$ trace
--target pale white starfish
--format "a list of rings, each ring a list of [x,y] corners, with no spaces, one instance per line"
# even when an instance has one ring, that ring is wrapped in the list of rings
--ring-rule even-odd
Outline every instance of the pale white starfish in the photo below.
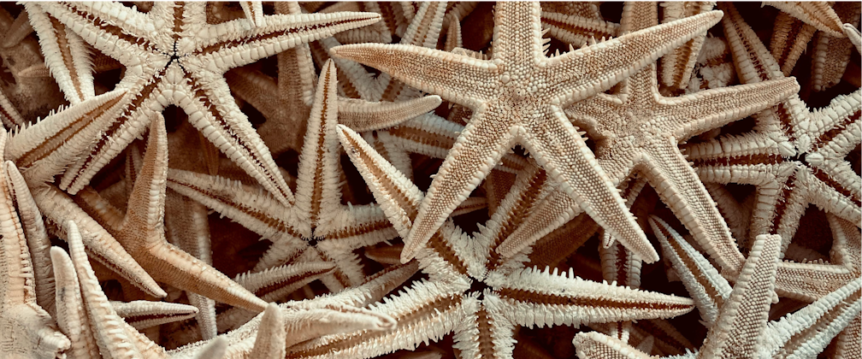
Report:
[[[143,134],[156,113],[174,103],[189,114],[189,121],[223,152],[254,178],[284,204],[293,203],[294,199],[265,146],[231,97],[222,73],[230,69],[250,63],[301,43],[328,36],[339,31],[374,23],[380,17],[374,14],[290,15],[266,16],[265,26],[254,26],[250,21],[243,19],[212,25],[206,24],[205,3],[176,4],[172,3],[156,3],[148,13],[141,13],[117,3],[45,3],[40,6],[95,48],[118,60],[126,67],[125,76],[117,87],[128,90],[132,95],[124,104],[124,115],[105,130],[106,139],[95,143],[88,154],[74,164],[61,180],[61,187],[75,194],[106,164],[135,138]]]
[[[408,260],[426,243],[455,207],[466,198],[514,143],[520,140],[572,198],[604,228],[650,263],[659,259],[614,188],[615,183],[596,163],[584,141],[562,112],[563,107],[607,89],[668,51],[704,31],[718,20],[720,12],[711,12],[638,32],[553,58],[544,57],[542,50],[540,8],[539,3],[500,3],[497,8],[492,60],[483,61],[462,55],[410,46],[365,44],[340,46],[331,50],[333,56],[350,59],[376,67],[409,85],[435,94],[473,110],[473,116],[436,176],[422,205],[414,228],[406,239],[402,261]]]

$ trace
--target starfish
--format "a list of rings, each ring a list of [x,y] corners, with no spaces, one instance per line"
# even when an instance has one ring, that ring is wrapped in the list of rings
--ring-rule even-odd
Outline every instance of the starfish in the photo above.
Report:
[[[295,205],[283,206],[268,193],[217,177],[171,169],[169,176],[169,185],[171,189],[197,201],[235,220],[274,243],[254,269],[258,271],[277,266],[299,256],[311,261],[328,260],[338,265],[338,272],[323,281],[330,288],[334,290],[363,282],[363,270],[353,250],[394,238],[396,234],[380,208],[375,205],[345,206],[341,204],[339,146],[335,127],[339,119],[336,91],[337,78],[335,65],[331,61],[326,64],[320,77],[306,132],[306,137],[300,157],[297,193],[298,199]],[[365,106],[369,113],[381,107]]]
[[[770,107],[778,101],[798,91],[798,85],[791,79],[774,82],[703,91],[679,97],[665,98],[658,92],[656,67],[654,63],[620,83],[620,93],[616,95],[601,94],[574,104],[566,109],[566,114],[576,127],[584,129],[596,140],[596,159],[612,179],[624,178],[637,169],[644,174],[662,199],[707,249],[727,270],[736,271],[742,263],[733,239],[710,197],[678,148],[678,142]],[[563,224],[581,212],[580,206],[561,193],[550,196],[531,216],[537,221],[544,221],[564,215],[554,223]],[[624,33],[654,26],[657,21],[657,7],[655,3],[628,3],[624,8],[620,32]],[[499,249],[503,255],[512,255],[556,227],[548,227],[541,231],[533,231],[535,227],[525,226],[513,234],[509,244]]]
[[[575,9],[557,9],[549,8],[544,2],[542,5],[542,25],[547,29],[549,35],[559,40],[572,46],[582,46],[594,42],[598,39],[612,38],[618,34],[619,25],[615,23],[603,20],[595,4],[579,2],[571,6],[580,7],[586,7],[586,9],[577,8]]]
[[[735,286],[731,289],[729,285],[706,260],[672,229],[660,220],[654,217],[651,222],[666,254],[670,256],[674,266],[683,276],[686,287],[693,296],[710,330],[701,350],[696,353],[689,353],[683,358],[756,358],[813,357],[823,349],[838,332],[847,326],[862,309],[862,300],[859,293],[862,288],[862,279],[857,279],[802,309],[775,322],[768,322],[768,313],[780,248],[781,237],[774,235],[763,235],[759,236]],[[595,333],[584,333],[577,335],[574,342],[580,358],[647,358],[646,354],[635,350],[620,340]]]
[[[835,37],[841,38],[845,37],[842,28],[843,24],[841,20],[832,8],[832,4],[825,2],[814,3],[798,2],[763,2],[764,5],[772,6],[804,22],[813,26],[818,30]]]
[[[851,95],[835,97],[829,107],[812,112],[805,121],[791,122],[790,128],[797,139],[798,155],[785,159],[781,145],[767,138],[759,138],[727,136],[697,144],[686,145],[685,152],[695,165],[695,170],[704,183],[739,183],[757,185],[757,206],[751,215],[750,237],[768,233],[781,235],[783,239],[782,250],[786,249],[797,228],[802,214],[809,203],[815,204],[825,211],[850,222],[858,222],[862,217],[859,188],[862,179],[854,173],[844,157],[862,141],[857,122],[862,106],[859,89]],[[813,264],[795,265],[779,265],[777,288],[780,293],[811,301],[833,291],[856,277],[852,273],[834,266]],[[770,73],[778,72],[777,65],[751,30],[740,18],[735,9],[730,9],[725,29],[733,43],[744,38],[744,43],[757,49],[739,56],[753,57],[748,61],[774,70]]]
[[[133,94],[125,104],[124,115],[105,130],[107,139],[94,144],[89,153],[72,166],[61,179],[60,187],[76,194],[111,159],[133,139],[144,132],[154,113],[174,103],[189,114],[190,122],[231,159],[257,180],[282,203],[293,203],[294,199],[265,146],[230,96],[222,74],[229,69],[250,63],[301,43],[328,36],[335,32],[376,22],[378,17],[372,14],[300,15],[277,15],[266,17],[266,26],[255,26],[246,18],[215,25],[206,25],[205,3],[184,4],[158,3],[146,15],[117,3],[92,4],[78,3],[42,4],[46,11],[97,49],[121,62],[127,69],[124,78],[117,86]],[[168,30],[169,34],[160,34],[155,30]]]
[[[718,20],[718,12],[708,13],[646,30],[553,58],[542,56],[540,32],[540,8],[538,4],[504,3],[497,8],[493,59],[485,62],[465,56],[408,46],[348,45],[332,49],[333,56],[350,59],[376,67],[409,85],[432,93],[473,110],[473,116],[434,179],[416,220],[416,225],[407,238],[401,261],[408,261],[426,243],[452,210],[475,188],[513,143],[520,139],[537,159],[574,199],[604,228],[632,247],[648,262],[657,261],[657,254],[646,242],[645,236],[626,209],[610,178],[596,164],[591,152],[561,111],[563,107],[609,88],[627,74],[637,70],[666,52],[674,45],[686,41]],[[624,47],[627,60],[624,64],[617,61]],[[652,44],[670,44],[659,50]],[[601,79],[594,78],[596,73],[602,74]]]
[[[812,84],[814,91],[822,91],[834,86],[840,82],[849,63],[853,45],[847,37],[837,38],[824,33],[819,33],[815,35],[812,57]],[[862,12],[862,7],[859,3],[849,2],[836,3],[834,8],[842,23],[848,23],[852,26],[858,26]]]
[[[489,223],[476,238],[471,238],[449,221],[435,233],[433,238],[417,257],[419,265],[428,278],[419,280],[400,294],[391,296],[374,305],[372,311],[391,314],[400,323],[398,328],[387,332],[327,337],[304,344],[288,352],[288,358],[322,357],[336,355],[340,357],[370,357],[401,349],[413,350],[420,342],[437,339],[454,330],[455,348],[460,349],[462,357],[510,357],[514,342],[512,336],[516,326],[575,325],[582,323],[665,317],[686,313],[690,307],[688,299],[585,281],[570,273],[562,275],[525,268],[519,263],[494,255],[493,249],[502,234],[518,224],[521,211],[528,211],[535,198],[527,176],[521,178]],[[403,237],[409,231],[423,197],[419,189],[387,162],[356,133],[343,126],[339,126],[339,136],[348,153],[396,229]],[[619,312],[604,311],[608,307],[621,308]],[[531,171],[542,171],[535,166]]]
[[[661,83],[665,86],[669,87],[672,91],[682,91],[686,89],[689,83],[693,69],[707,35],[705,34],[688,41],[685,45],[678,47],[661,58]],[[682,18],[689,17],[713,10],[715,3],[707,1],[683,1],[679,2],[662,2],[663,10],[662,24],[677,20]]]

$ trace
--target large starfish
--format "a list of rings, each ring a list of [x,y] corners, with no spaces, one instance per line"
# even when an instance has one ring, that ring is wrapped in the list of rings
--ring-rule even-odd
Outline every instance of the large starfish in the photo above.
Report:
[[[300,255],[314,261],[323,258],[336,264],[339,268],[334,277],[324,281],[331,289],[363,283],[363,271],[358,259],[352,250],[393,238],[397,236],[380,208],[375,205],[345,206],[341,204],[339,145],[335,127],[338,123],[340,110],[336,94],[336,67],[330,60],[322,70],[308,123],[306,137],[300,157],[296,204],[284,206],[267,193],[222,178],[172,169],[169,175],[170,188],[226,215],[266,238],[272,240],[273,244],[254,269],[258,271],[276,266]],[[356,102],[354,106],[363,106],[370,112],[382,109],[368,103]]]
[[[405,241],[402,261],[409,260],[433,235],[449,214],[481,181],[509,148],[519,139],[562,186],[595,220],[649,262],[658,258],[615,190],[614,183],[596,163],[584,141],[562,112],[563,107],[607,89],[622,79],[715,23],[721,13],[712,12],[635,33],[553,58],[546,58],[542,52],[540,9],[539,3],[500,3],[497,8],[492,60],[482,61],[466,56],[411,46],[389,45],[347,45],[332,49],[333,56],[350,59],[379,68],[408,85],[432,93],[473,110],[473,116],[434,179],[416,220],[416,225]]]
[[[710,330],[700,351],[681,356],[685,358],[763,358],[813,357],[828,345],[831,339],[858,317],[862,304],[860,297],[861,279],[857,279],[804,308],[777,321],[768,322],[770,302],[773,296],[774,279],[781,245],[780,236],[759,236],[735,286],[731,287],[706,260],[677,233],[661,220],[653,219],[651,223],[661,242],[665,253],[670,256],[674,266],[681,275],[688,291],[692,294],[705,321]],[[609,358],[648,358],[647,354],[633,348],[618,339],[595,333],[580,333],[574,340],[579,357],[600,359]]]
[[[399,295],[391,296],[373,307],[374,312],[388,313],[399,321],[399,328],[385,332],[328,337],[302,345],[288,352],[288,358],[324,357],[336,355],[340,357],[366,358],[401,349],[414,349],[420,342],[435,341],[452,331],[462,357],[511,357],[514,345],[513,334],[516,326],[577,325],[584,323],[667,317],[686,313],[691,307],[688,299],[586,281],[575,277],[573,273],[559,275],[523,267],[524,255],[514,261],[505,260],[492,251],[506,232],[517,226],[523,211],[528,211],[536,199],[528,176],[522,176],[489,223],[476,238],[471,238],[448,220],[416,258],[427,278],[419,280]],[[413,183],[386,161],[355,132],[340,125],[340,137],[343,145],[395,227],[403,237],[407,234],[418,211],[423,194]],[[525,172],[542,171],[534,165]],[[614,311],[605,311],[610,307],[619,308]]]
[[[293,203],[294,199],[264,144],[231,97],[222,73],[232,68],[245,65],[301,43],[328,36],[339,31],[374,23],[379,18],[376,14],[278,15],[265,17],[266,26],[254,26],[250,20],[242,19],[214,25],[206,24],[205,3],[176,4],[172,3],[157,3],[146,15],[118,3],[59,3],[42,5],[44,9],[95,48],[121,62],[126,68],[124,79],[117,86],[134,95],[125,104],[124,115],[105,130],[107,139],[95,143],[89,154],[75,163],[60,181],[61,187],[75,194],[111,159],[146,130],[153,114],[174,103],[189,114],[190,122],[224,153],[259,182],[282,203]]]
[[[742,265],[742,258],[724,221],[707,192],[679,149],[678,143],[698,134],[740,119],[775,105],[778,101],[798,91],[799,87],[792,79],[703,91],[679,97],[664,97],[659,93],[656,66],[652,64],[620,83],[620,91],[617,95],[600,94],[574,104],[565,110],[568,117],[576,127],[584,129],[596,140],[596,158],[609,177],[617,181],[628,176],[635,171],[642,173],[664,201],[722,267],[733,273]],[[625,33],[656,26],[658,5],[654,3],[640,2],[625,4],[620,31]],[[563,224],[580,213],[579,205],[561,193],[553,195],[531,216],[542,221],[564,215]],[[532,227],[524,227],[515,233],[510,245],[501,247],[501,253],[511,255],[556,227],[549,227],[542,231],[531,232]]]

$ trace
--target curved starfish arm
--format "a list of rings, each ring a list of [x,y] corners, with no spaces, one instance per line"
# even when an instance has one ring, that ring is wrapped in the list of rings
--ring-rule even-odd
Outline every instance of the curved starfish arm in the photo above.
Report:
[[[681,278],[689,293],[697,305],[699,311],[707,326],[711,326],[718,318],[720,309],[729,296],[732,290],[731,286],[705,258],[668,225],[658,217],[654,216],[649,220],[654,233],[661,243],[664,254],[670,258],[673,267]]]
[[[195,37],[204,41],[194,44],[199,50],[188,49],[195,52],[196,56],[188,60],[191,66],[221,74],[232,68],[244,66],[300,44],[328,37],[345,30],[361,27],[375,23],[380,19],[380,14],[357,12],[344,12],[329,14],[284,14],[265,16],[266,26],[247,28],[251,25],[244,20],[236,20],[212,26],[208,31],[218,35],[211,38]]]
[[[254,25],[260,27],[265,26],[265,18],[262,3],[261,1],[240,1],[241,8],[245,14],[247,19],[251,21]]]
[[[270,303],[264,313],[260,323],[259,331],[256,337],[253,349],[251,349],[250,358],[273,359],[281,359],[285,358],[285,352],[286,334],[283,316],[281,310],[277,305]]]
[[[67,221],[66,226],[67,240],[72,261],[80,281],[82,294],[87,312],[101,353],[114,357],[131,358],[142,358],[136,347],[125,344],[129,341],[127,332],[121,329],[123,321],[114,310],[101,288],[90,265],[77,227],[73,221]]]
[[[698,177],[678,148],[676,139],[668,137],[651,142],[645,150],[645,159],[649,169],[647,173],[649,180],[663,201],[689,230],[693,236],[720,265],[722,270],[734,273],[742,266],[743,259],[727,226],[709,194]]]
[[[583,332],[576,335],[573,341],[576,351],[578,357],[584,359],[652,359],[654,357],[640,350],[617,338],[596,332]]]
[[[18,166],[30,185],[38,185],[48,181],[65,170],[68,166],[76,161],[92,144],[101,132],[122,113],[126,91],[116,90],[82,102],[63,111],[49,116],[30,127],[22,128],[14,135],[10,137],[4,152],[6,157]]]
[[[69,29],[62,23],[52,18],[37,3],[29,3],[24,5],[30,21],[40,40],[40,46],[45,57],[45,62],[52,75],[65,95],[66,99],[73,105],[95,96],[92,66],[89,56],[89,52],[81,38]]]
[[[80,287],[74,265],[66,252],[58,247],[51,247],[50,252],[51,259],[56,277],[56,320],[59,328],[69,339],[71,344],[67,356],[71,359],[95,358],[99,356],[98,348],[85,310]]]
[[[556,57],[543,59],[547,65],[536,76],[542,78],[551,90],[550,95],[560,106],[564,107],[572,103],[589,97],[606,90],[625,78],[653,62],[663,55],[709,29],[721,19],[722,11],[711,11],[664,24],[633,32],[605,42]],[[592,76],[596,73],[606,74],[598,80]]]
[[[544,167],[556,182],[560,183],[560,190],[566,193],[579,204],[580,208],[615,238],[646,262],[651,263],[659,260],[658,255],[628,210],[616,189],[619,178],[609,178],[598,164],[584,140],[577,132],[559,108],[553,107],[535,124],[531,124],[531,128],[522,134],[525,143],[540,165]]]
[[[65,238],[69,235],[63,231],[62,225],[63,221],[72,218],[78,223],[89,256],[95,260],[111,269],[136,287],[157,298],[162,298],[167,295],[156,282],[107,230],[92,218],[73,201],[67,194],[52,186],[45,186],[32,190],[33,198],[49,223],[55,225],[60,233],[58,233],[61,238]]]
[[[333,47],[330,51],[331,56],[355,61],[378,69],[414,88],[441,96],[442,98],[474,109],[478,107],[480,102],[491,99],[498,89],[494,88],[498,67],[494,62],[477,60],[472,58],[443,51],[407,45],[356,44]]]
[[[615,37],[618,32],[619,24],[607,21],[597,18],[590,18],[577,15],[548,11],[542,11],[541,15],[541,19],[543,27],[549,29],[549,34],[553,37],[572,46],[584,46],[595,40]]]
[[[117,3],[100,4],[96,3],[71,2],[65,3],[39,4],[43,9],[58,20],[74,31],[86,41],[107,55],[119,60],[128,67],[145,63],[135,63],[135,60],[128,56],[128,48],[134,48],[142,52],[149,51],[154,45],[164,49],[170,49],[172,44],[158,36],[153,36],[156,32],[154,23],[148,18],[148,14],[143,13]],[[96,41],[96,38],[108,36],[110,40],[106,41]],[[121,27],[114,24],[122,24],[122,29]]]
[[[738,357],[748,357],[756,354],[761,335],[766,327],[768,319],[768,309],[773,299],[776,270],[781,249],[781,237],[777,235],[759,235],[756,240],[747,260],[740,270],[740,274],[730,295],[720,309],[720,314],[713,328],[708,334],[705,340],[700,354],[707,357],[719,357],[723,356]]]
[[[140,330],[168,323],[185,320],[193,317],[199,312],[196,307],[177,303],[145,301],[136,301],[128,302],[110,301],[111,305],[116,314],[135,329]]]
[[[691,299],[588,281],[575,277],[573,270],[558,276],[556,268],[552,274],[547,267],[544,272],[534,268],[528,268],[505,276],[497,272],[491,272],[486,283],[492,286],[501,306],[505,305],[506,316],[516,325],[527,326],[552,324],[578,325],[586,323],[618,322],[631,320],[675,317],[689,312],[695,307]]]
[[[394,102],[369,102],[361,100],[338,97],[338,122],[358,132],[377,130],[397,125],[403,122],[433,110],[439,106],[442,101],[439,96],[427,96],[410,100]]]
[[[815,27],[819,30],[832,36],[841,38],[845,36],[842,30],[843,23],[833,9],[831,4],[827,3],[783,2],[772,2],[766,1],[762,4],[772,6],[782,11]]]
[[[784,357],[815,357],[829,344],[831,340],[848,326],[859,314],[862,309],[862,299],[860,299],[860,290],[862,286],[862,279],[857,278],[841,288],[796,312],[789,314],[778,321],[769,323],[765,331],[763,341],[759,344],[761,353],[766,353],[773,357],[779,356]]]
[[[391,316],[399,324],[396,328],[381,332],[356,333],[326,337],[301,344],[289,349],[292,358],[324,358],[335,356],[342,358],[367,358],[403,349],[414,350],[417,343],[437,339],[453,331],[462,321],[465,311],[475,308],[478,304],[475,298],[463,297],[460,292],[467,288],[455,288],[443,286],[437,283],[423,280],[407,288],[398,295],[387,298],[384,302],[373,306],[373,311]]]
[[[796,64],[799,58],[806,49],[808,44],[811,40],[817,30],[816,28],[799,20],[784,12],[780,12],[776,17],[772,37],[770,43],[770,50],[773,57],[780,66],[784,76],[789,76]]]
[[[678,97],[664,98],[662,102],[663,108],[674,115],[670,118],[671,124],[669,130],[677,140],[685,140],[693,136],[724,125],[732,121],[739,120],[773,106],[783,99],[795,94],[799,91],[799,86],[794,77],[757,83],[702,91],[689,95]]]
[[[55,305],[55,292],[54,275],[50,252],[51,244],[40,212],[32,197],[26,182],[12,162],[6,161],[3,166],[6,173],[6,186],[11,190],[13,203],[17,210],[30,253],[35,283],[35,292],[37,304],[53,316]]]

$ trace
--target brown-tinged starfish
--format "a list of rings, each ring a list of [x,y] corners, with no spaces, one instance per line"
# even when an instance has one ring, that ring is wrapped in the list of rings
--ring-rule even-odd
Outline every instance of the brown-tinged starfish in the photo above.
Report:
[[[299,256],[311,261],[325,260],[334,262],[338,267],[335,276],[324,281],[333,290],[363,282],[363,270],[353,250],[397,237],[381,209],[375,205],[345,206],[341,204],[339,146],[335,126],[339,123],[335,64],[329,61],[320,78],[308,123],[306,137],[300,157],[297,193],[297,200],[293,206],[284,206],[272,196],[255,188],[218,177],[177,170],[170,170],[169,187],[239,222],[249,229],[274,242],[254,269],[258,271],[280,265]]]
[[[586,130],[596,141],[596,159],[612,180],[619,181],[635,171],[642,173],[664,201],[714,258],[720,261],[722,268],[734,272],[742,265],[742,259],[724,221],[706,190],[678,148],[678,143],[698,134],[724,125],[770,107],[782,99],[798,91],[798,86],[793,79],[764,83],[703,91],[679,97],[664,97],[659,93],[656,67],[653,63],[620,83],[620,93],[615,95],[600,94],[567,107],[566,114],[575,126]],[[656,26],[657,20],[657,3],[628,3],[624,8],[620,32],[625,33]],[[532,215],[538,220],[559,217],[560,213],[568,214],[562,224],[580,213],[579,205],[561,194],[551,195],[543,205],[546,209],[540,209]],[[513,244],[499,248],[504,255],[512,255],[553,227],[541,232],[531,232],[525,227],[514,235]],[[560,202],[566,202],[571,208],[562,208]]]
[[[706,33],[702,36],[698,36],[670,52],[661,58],[661,65],[660,82],[674,91],[681,91],[687,88],[693,70],[706,37]],[[696,15],[713,10],[715,3],[708,1],[681,1],[677,2],[662,2],[663,11],[662,24],[680,19]]]
[[[659,219],[653,219],[651,223],[661,242],[665,253],[671,256],[674,266],[683,276],[686,287],[696,300],[701,313],[708,322],[710,329],[702,348],[696,353],[689,353],[680,358],[763,358],[814,357],[829,344],[830,340],[858,316],[862,306],[860,295],[862,279],[857,279],[806,307],[775,322],[768,322],[768,312],[781,243],[779,236],[759,236],[739,279],[733,289],[706,260],[672,229]],[[632,348],[620,340],[595,333],[583,333],[576,336],[574,343],[578,349],[578,355],[583,358],[648,358],[646,354]]]
[[[646,242],[645,236],[623,204],[612,181],[596,163],[584,141],[562,112],[563,107],[609,88],[626,76],[703,31],[718,20],[719,12],[703,14],[625,36],[552,58],[544,57],[542,50],[540,7],[537,3],[501,3],[497,9],[492,60],[482,61],[462,55],[410,46],[390,45],[347,45],[332,49],[333,56],[350,59],[374,66],[413,87],[430,92],[473,110],[473,116],[436,176],[422,205],[414,228],[406,239],[402,261],[409,260],[445,220],[448,215],[481,181],[509,148],[519,139],[562,186],[562,190],[573,197],[597,222],[649,262],[657,260],[657,254]]]
[[[703,181],[709,183],[739,183],[757,186],[756,206],[752,214],[750,237],[768,233],[782,235],[783,249],[787,247],[798,226],[802,214],[809,203],[816,205],[825,211],[850,222],[858,222],[862,216],[860,208],[860,187],[862,179],[852,171],[844,157],[862,141],[862,133],[858,125],[859,115],[862,110],[862,97],[859,90],[850,95],[836,97],[829,106],[809,114],[807,110],[803,109],[808,118],[805,122],[793,122],[788,125],[797,139],[798,155],[785,159],[781,145],[768,138],[727,136],[697,144],[687,145],[685,149],[689,159],[694,161],[695,170]],[[830,265],[781,263],[778,272],[777,289],[780,293],[811,301],[833,291],[856,276],[843,268]],[[747,45],[757,49],[757,53],[745,52],[747,61],[777,70],[777,65],[747,25],[739,19],[735,9],[730,9],[731,22],[727,23],[725,29],[733,42],[743,39]],[[774,114],[781,114],[784,105],[780,105]]]
[[[845,36],[842,29],[843,24],[841,20],[832,8],[831,4],[827,2],[763,2],[764,5],[772,6],[804,22],[813,26],[818,30],[833,36],[841,38]]]
[[[853,45],[846,37],[839,38],[820,32],[815,35],[812,56],[812,86],[814,91],[822,91],[834,86],[840,82],[849,63]],[[857,2],[838,2],[834,8],[842,23],[849,24],[854,27],[859,25],[862,6]]]
[[[26,235],[16,210],[16,199],[7,172],[9,165],[4,165],[0,172],[0,200],[2,204],[0,208],[0,257],[0,322],[0,353],[10,357],[63,358],[70,345],[70,341],[59,329],[49,313],[37,304],[34,270],[31,260]],[[4,130],[0,135],[0,148],[5,144],[7,135]]]
[[[609,39],[618,35],[619,24],[603,20],[595,4],[583,2],[572,2],[570,6],[576,8],[559,9],[546,5],[556,3],[542,3],[542,13],[541,18],[543,27],[547,29],[549,35],[572,46],[578,47],[589,44],[599,39]]]
[[[205,3],[176,4],[172,3],[157,3],[149,13],[141,13],[117,3],[67,3],[49,4],[41,4],[45,10],[97,49],[121,62],[126,68],[125,76],[117,87],[128,90],[132,96],[125,103],[124,115],[106,129],[106,138],[94,144],[89,153],[73,165],[60,182],[62,188],[76,194],[105,164],[145,131],[154,114],[174,103],[189,114],[189,121],[224,153],[258,181],[282,203],[293,203],[294,199],[265,146],[229,94],[223,73],[231,68],[245,65],[305,42],[331,35],[336,32],[373,23],[379,18],[376,14],[276,15],[266,17],[266,26],[255,26],[245,18],[210,26],[206,24]]]
[[[687,299],[585,281],[570,273],[561,275],[522,267],[523,256],[514,261],[507,261],[494,253],[493,248],[513,226],[517,226],[522,211],[528,211],[535,199],[535,194],[527,179],[529,175],[521,178],[489,223],[474,239],[465,234],[449,220],[416,257],[427,278],[418,281],[398,295],[393,295],[374,305],[372,311],[391,314],[399,323],[399,328],[384,332],[326,337],[302,345],[288,351],[288,358],[333,357],[366,358],[401,349],[413,349],[421,342],[435,341],[450,332],[454,332],[455,348],[460,349],[462,357],[511,357],[514,341],[512,336],[516,326],[577,325],[584,323],[665,317],[686,313],[691,307]],[[414,184],[384,159],[357,134],[343,126],[339,127],[342,144],[399,233],[404,236],[410,231],[411,223],[418,212],[423,195]],[[607,311],[610,306],[620,310]],[[531,171],[542,171],[535,166]]]
[[[705,89],[712,89],[724,87],[736,81],[736,75],[729,47],[724,39],[715,37],[707,37],[705,40],[698,57],[697,63],[692,73],[687,90],[690,93]]]
[[[93,190],[89,188],[79,193],[75,200],[83,209],[100,223],[129,253],[154,278],[178,288],[198,293],[217,301],[257,311],[264,311],[266,303],[211,266],[168,243],[165,237],[164,223],[165,195],[168,169],[167,160],[167,141],[163,118],[152,122],[147,149],[140,172],[137,176],[130,197],[125,215],[108,203]]]
[[[805,52],[817,28],[802,21],[785,12],[779,12],[774,21],[774,27],[769,47],[772,55],[779,65],[782,72],[785,76],[789,76],[803,52]]]

